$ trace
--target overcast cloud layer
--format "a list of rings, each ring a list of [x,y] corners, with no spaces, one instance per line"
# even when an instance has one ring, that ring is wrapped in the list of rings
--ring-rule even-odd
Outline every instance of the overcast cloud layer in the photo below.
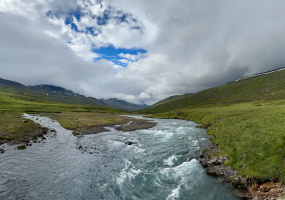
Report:
[[[51,84],[61,86],[83,94],[97,98],[106,98],[115,97],[134,102],[142,101],[151,104],[171,95],[195,92],[207,88],[217,86],[241,77],[285,66],[285,11],[285,0],[241,0],[237,1],[219,0],[214,1],[198,0],[159,0],[155,1],[147,0],[104,0],[100,1],[90,0],[0,0],[0,77],[20,82],[27,85],[44,84]],[[139,52],[135,54],[121,53],[117,55],[118,60],[104,59],[98,52],[102,47],[110,47],[126,49],[144,49],[143,53]]]

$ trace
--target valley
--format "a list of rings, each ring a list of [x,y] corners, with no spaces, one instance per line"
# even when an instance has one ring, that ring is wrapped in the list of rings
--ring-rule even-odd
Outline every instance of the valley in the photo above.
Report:
[[[236,183],[240,189],[250,190],[251,184],[268,182],[285,183],[285,166],[284,162],[285,154],[285,99],[285,70],[279,70],[274,72],[246,78],[226,84],[222,86],[201,91],[197,93],[173,96],[135,113],[150,114],[152,118],[184,119],[201,124],[200,128],[206,128],[212,142],[219,153],[214,156],[228,157],[224,165],[230,167],[238,172],[238,176],[246,180],[247,184]],[[131,124],[126,130],[135,130],[139,128],[149,128],[155,126],[145,122],[141,123],[140,121],[123,115],[132,114],[128,111],[108,107],[104,104],[98,105],[83,104],[82,98],[85,102],[86,97],[70,92],[64,95],[81,98],[81,104],[71,104],[72,99],[55,97],[54,100],[50,94],[47,99],[42,91],[38,94],[23,87],[11,82],[9,86],[3,84],[0,93],[1,111],[0,139],[1,143],[17,144],[21,143],[28,144],[30,140],[44,137],[46,131],[40,125],[22,117],[23,113],[36,114],[48,117],[59,122],[65,128],[74,131],[74,135],[91,134],[108,131],[105,127],[109,126]],[[64,92],[57,92],[62,97]],[[276,196],[283,194],[283,188],[280,193]],[[89,98],[88,100],[97,101]]]

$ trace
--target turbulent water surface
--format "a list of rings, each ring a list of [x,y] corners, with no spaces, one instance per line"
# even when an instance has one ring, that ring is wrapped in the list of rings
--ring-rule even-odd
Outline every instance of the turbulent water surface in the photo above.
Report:
[[[59,123],[45,117],[24,115],[48,128],[56,130],[47,134],[47,139],[36,143],[24,150],[15,150],[15,146],[3,145],[6,152],[0,155],[0,199],[106,199],[110,200],[123,199],[186,199],[205,200],[214,199],[218,200],[239,199],[233,195],[233,187],[222,180],[207,175],[204,169],[197,160],[201,151],[210,146],[209,137],[205,130],[195,128],[196,123],[179,120],[155,119],[157,125],[150,129],[127,132],[121,132],[111,128],[109,132],[79,137],[72,136],[72,132],[61,127]],[[129,141],[134,143],[131,145],[125,145]]]

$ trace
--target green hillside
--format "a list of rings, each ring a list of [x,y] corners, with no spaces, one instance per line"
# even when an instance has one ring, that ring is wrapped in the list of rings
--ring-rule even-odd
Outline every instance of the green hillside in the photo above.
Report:
[[[285,98],[285,70],[280,71],[269,74],[259,76],[245,79],[235,82],[231,82],[222,86],[208,89],[192,94],[178,95],[168,99],[161,101],[146,109],[147,112],[154,112],[168,110],[168,109],[183,108],[188,106],[192,106],[196,107],[210,105],[221,105],[237,103],[245,102],[264,101],[270,101],[281,100]]]
[[[222,86],[209,89],[193,94],[187,94],[173,97],[158,103],[144,110],[144,113],[153,113],[153,117],[162,118],[170,118],[190,120],[206,125],[209,134],[213,136],[212,141],[222,150],[222,154],[227,155],[231,158],[226,164],[237,170],[246,177],[256,179],[262,181],[281,181],[285,184],[285,84],[285,70],[255,77],[247,78],[236,82],[232,82]]]

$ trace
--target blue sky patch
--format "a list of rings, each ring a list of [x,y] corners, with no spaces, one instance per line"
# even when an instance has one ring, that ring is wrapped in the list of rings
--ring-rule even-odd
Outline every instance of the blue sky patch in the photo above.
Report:
[[[107,47],[103,47],[99,49],[93,49],[93,52],[98,54],[101,56],[98,58],[94,59],[94,62],[96,62],[101,59],[105,59],[110,61],[118,65],[125,67],[127,66],[127,63],[123,63],[118,60],[123,59],[125,59],[119,56],[118,55],[122,53],[125,54],[137,55],[139,53],[144,53],[148,52],[144,49],[129,49],[119,48],[117,49],[113,46],[111,45]]]
[[[126,23],[130,24],[130,29],[136,29],[141,30],[140,23],[134,18],[132,14],[126,13],[122,10],[116,10],[115,8],[108,6],[101,15],[96,15],[91,12],[87,12],[83,8],[79,8],[65,12],[59,11],[57,10],[53,11],[51,10],[46,13],[47,16],[51,18],[63,19],[65,24],[70,27],[72,31],[85,34],[91,35],[95,37],[102,32],[100,26],[104,26],[112,20],[112,23],[116,23],[116,25],[120,25],[122,23]],[[100,57],[94,59],[94,63],[101,59],[105,59],[110,61],[118,65],[125,67],[127,66],[128,62],[136,62],[138,58],[134,57],[132,61],[117,55],[122,54],[120,53],[127,54],[136,55],[139,53],[144,53],[148,52],[144,49],[139,49],[135,48],[131,49],[119,48],[117,49],[109,43],[109,46],[101,48],[93,48],[92,51],[100,56]],[[98,24],[89,26],[84,25],[80,26],[79,25],[82,19],[85,15],[92,21]],[[95,3],[102,5],[100,0]]]

